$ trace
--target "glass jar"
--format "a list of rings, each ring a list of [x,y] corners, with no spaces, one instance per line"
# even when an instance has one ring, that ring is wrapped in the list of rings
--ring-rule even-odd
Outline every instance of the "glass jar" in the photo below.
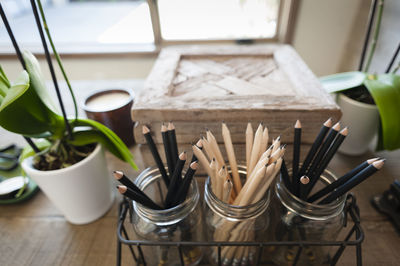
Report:
[[[145,240],[163,242],[169,242],[202,241],[202,213],[199,201],[199,192],[196,179],[193,178],[186,200],[180,204],[172,208],[164,210],[158,210],[150,209],[133,201],[132,224],[138,240]],[[136,178],[135,183],[138,187],[158,204],[162,206],[167,191],[158,168],[147,168]],[[180,265],[180,260],[178,247],[174,246],[144,246],[142,248],[147,265]],[[196,265],[200,262],[203,253],[201,247],[189,246],[182,246],[183,257],[185,265]]]
[[[256,203],[246,206],[237,206],[231,205],[222,201],[216,197],[211,188],[210,176],[205,183],[204,200],[205,229],[207,242],[253,242],[266,241],[265,237],[269,224],[269,213],[268,208],[270,200],[270,190],[268,190],[264,197]],[[221,260],[224,265],[251,265],[254,260],[256,253],[255,247],[246,246],[225,246],[221,248]],[[207,256],[210,263],[215,265],[218,264],[218,251],[217,247],[210,247],[207,251]],[[238,166],[239,174],[242,180],[246,175],[246,167],[242,166]]]
[[[345,224],[345,216],[343,211],[346,199],[346,195],[341,196],[338,200],[328,204],[322,205],[307,202],[293,195],[285,186],[281,177],[276,183],[275,188],[276,196],[272,204],[272,211],[274,219],[274,240],[279,241],[334,241]],[[297,265],[316,265],[329,264],[330,259],[329,252],[331,247],[325,246],[305,246],[300,255]],[[270,250],[273,254],[273,260],[276,265],[289,265],[293,264],[299,247],[293,247],[282,246],[278,247],[271,247]],[[326,185],[331,183],[338,178],[332,172],[325,170],[318,181],[317,186]]]

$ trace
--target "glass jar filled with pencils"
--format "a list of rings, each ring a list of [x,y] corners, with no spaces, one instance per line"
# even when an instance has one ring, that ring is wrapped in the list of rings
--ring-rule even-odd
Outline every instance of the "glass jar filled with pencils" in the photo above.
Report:
[[[310,202],[302,196],[296,196],[285,184],[282,174],[275,186],[276,197],[271,205],[271,211],[274,218],[274,222],[271,226],[274,230],[274,240],[279,241],[334,241],[345,224],[345,214],[343,212],[346,200],[346,193],[328,204],[318,204],[318,202]],[[302,250],[297,246],[273,246],[269,248],[275,265],[290,265],[297,261],[296,265],[322,265],[330,263],[330,248],[326,246],[305,246]],[[334,182],[338,178],[331,172],[325,169],[315,187],[317,190]],[[291,173],[291,169],[289,169],[289,174]]]
[[[144,240],[160,242],[183,242],[187,241],[194,242],[203,240],[202,221],[202,210],[199,203],[200,196],[196,179],[192,178],[190,186],[186,196],[181,200],[178,199],[178,204],[172,207],[158,210],[146,207],[132,200],[132,217],[131,221],[138,240]],[[160,206],[166,206],[166,196],[168,191],[158,168],[148,168],[139,175],[135,181],[136,185],[156,203]],[[158,245],[148,246],[144,245],[142,248],[147,265],[181,265],[178,246],[173,245],[169,246]],[[197,265],[202,258],[203,252],[200,247],[192,246],[181,246],[183,260],[185,265]]]
[[[253,242],[266,241],[265,234],[269,225],[269,212],[268,208],[270,201],[270,189],[248,205],[240,206],[234,205],[233,199],[235,196],[234,188],[229,189],[225,185],[222,190],[232,192],[219,195],[212,183],[212,179],[210,176],[205,183],[204,202],[205,227],[207,241],[214,242]],[[254,246],[222,246],[220,253],[221,263],[224,265],[252,265],[256,255],[256,250]],[[210,247],[207,251],[207,256],[210,263],[216,265],[218,264],[218,247]],[[238,165],[238,171],[242,181],[246,174],[246,167]],[[252,193],[253,196],[258,193]]]

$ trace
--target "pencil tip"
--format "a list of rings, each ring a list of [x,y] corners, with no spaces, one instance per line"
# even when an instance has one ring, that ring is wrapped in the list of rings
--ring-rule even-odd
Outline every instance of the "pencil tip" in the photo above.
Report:
[[[344,127],[346,128],[343,128],[340,132],[341,135],[346,136],[348,135],[348,127]]]
[[[338,131],[340,130],[341,126],[340,127],[340,122],[337,122],[332,128],[333,130]]]
[[[367,161],[368,164],[372,164],[372,163],[381,159],[380,157],[375,157],[377,158],[373,158],[368,160]]]
[[[124,173],[121,171],[113,171],[113,174],[114,178],[118,180],[119,179],[123,177]]]
[[[329,118],[328,119],[323,125],[330,128],[331,126],[332,128],[333,121],[331,117]]]
[[[161,127],[161,132],[166,132],[167,130],[167,128],[164,123],[163,123]]]
[[[190,169],[191,168],[194,170],[196,170],[198,166],[198,164],[196,160],[194,163],[193,161],[190,165]]]
[[[304,177],[303,175],[300,179],[300,182],[305,185],[309,183],[310,180],[309,177],[308,177],[304,175]]]
[[[202,148],[203,146],[202,139],[199,139],[196,144],[197,147]]]
[[[372,163],[373,166],[378,169],[378,170],[382,168],[386,159],[383,159],[376,161]]]
[[[145,134],[149,133],[150,131],[150,129],[145,125],[143,125],[142,128],[142,133]]]
[[[301,124],[300,120],[297,120],[295,124],[295,128],[301,128]]]

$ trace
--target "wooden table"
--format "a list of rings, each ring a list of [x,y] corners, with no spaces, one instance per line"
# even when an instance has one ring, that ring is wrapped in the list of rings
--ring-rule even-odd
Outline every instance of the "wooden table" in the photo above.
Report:
[[[0,205],[0,265],[116,265],[116,247],[117,207],[121,199],[119,195],[111,208],[105,216],[90,224],[84,225],[73,225],[66,222],[62,215],[40,190],[31,200],[19,204],[11,205]],[[400,176],[400,150],[392,152],[369,153],[359,157],[350,157],[337,154],[329,166],[339,175],[343,174],[365,159],[379,156],[387,158],[384,168],[354,190],[361,212],[362,226],[365,232],[365,240],[362,247],[364,265],[399,265],[400,257],[400,237],[386,217],[376,212],[369,202],[372,196],[381,192],[388,188],[390,183]],[[130,176],[136,176],[139,172],[134,172],[128,165],[107,154],[109,172],[116,169],[122,169]],[[0,128],[0,147],[11,142],[24,143],[21,137],[9,133]],[[347,248],[339,261],[339,265],[355,265],[355,255],[354,248]],[[133,265],[132,261],[127,247],[123,245],[123,265]],[[140,169],[144,168],[137,146],[133,147],[132,151]]]

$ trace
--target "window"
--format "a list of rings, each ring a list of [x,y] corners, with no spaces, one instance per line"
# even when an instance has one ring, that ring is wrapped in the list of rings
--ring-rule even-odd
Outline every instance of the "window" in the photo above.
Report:
[[[48,24],[54,40],[60,53],[73,53],[155,51],[157,47],[171,43],[219,41],[252,40],[281,40],[281,30],[287,28],[285,11],[291,8],[286,4],[294,0],[146,0],[42,0]],[[29,1],[23,0],[2,0],[2,4],[17,40],[22,47],[38,52],[42,52],[40,40]],[[4,27],[0,27],[0,53],[13,53],[7,33]]]

